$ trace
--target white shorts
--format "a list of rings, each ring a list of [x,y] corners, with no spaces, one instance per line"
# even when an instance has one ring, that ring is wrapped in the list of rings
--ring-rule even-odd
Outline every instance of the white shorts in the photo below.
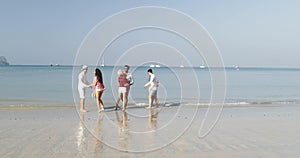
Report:
[[[79,96],[82,100],[83,99],[85,98],[85,88],[78,88]]]
[[[95,91],[104,91],[104,89],[95,89]]]
[[[127,90],[126,91],[126,87],[119,87],[118,92],[119,93],[124,93],[125,94]]]

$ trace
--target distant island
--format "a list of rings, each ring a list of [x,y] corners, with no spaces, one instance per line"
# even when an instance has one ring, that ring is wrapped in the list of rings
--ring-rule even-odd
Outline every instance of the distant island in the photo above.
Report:
[[[4,56],[0,56],[0,66],[6,66],[10,64],[8,63],[6,58]]]

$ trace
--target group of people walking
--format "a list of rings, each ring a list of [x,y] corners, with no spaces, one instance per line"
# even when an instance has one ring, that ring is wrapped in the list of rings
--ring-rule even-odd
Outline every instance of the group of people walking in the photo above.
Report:
[[[102,100],[102,95],[105,90],[105,87],[103,81],[102,73],[100,69],[96,68],[94,72],[95,77],[94,75],[93,83],[89,83],[87,80],[86,75],[88,71],[88,67],[86,65],[82,65],[81,71],[78,77],[78,89],[80,100],[80,110],[81,112],[85,112],[89,111],[85,109],[85,89],[87,88],[94,87],[94,92],[97,103],[99,113],[100,112],[104,110],[104,104]],[[133,77],[129,71],[130,66],[126,65],[125,65],[123,71],[122,69],[118,70],[118,98],[116,102],[115,110],[118,110],[119,104],[121,100],[122,102],[122,110],[125,111],[127,107],[128,100],[128,96],[130,89],[130,88],[134,83]],[[148,91],[149,95],[148,97],[149,101],[149,105],[148,108],[152,108],[153,101],[155,100],[156,106],[158,108],[158,104],[157,91],[159,83],[154,74],[153,73],[152,69],[148,69],[149,80],[144,86],[144,88],[148,87]]]

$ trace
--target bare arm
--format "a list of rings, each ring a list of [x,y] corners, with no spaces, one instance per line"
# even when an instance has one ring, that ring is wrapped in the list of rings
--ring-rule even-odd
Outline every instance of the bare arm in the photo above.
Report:
[[[150,78],[149,82],[148,82],[143,86],[146,87],[150,86],[154,79],[154,75],[151,75]]]

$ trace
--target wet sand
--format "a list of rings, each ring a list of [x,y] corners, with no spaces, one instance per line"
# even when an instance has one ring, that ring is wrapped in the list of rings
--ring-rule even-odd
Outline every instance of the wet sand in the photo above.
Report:
[[[0,157],[4,158],[31,157],[141,157],[223,157],[244,157],[242,158],[267,157],[273,158],[280,157],[300,157],[300,105],[280,105],[276,106],[250,107],[228,107],[224,108],[219,120],[211,132],[206,136],[202,138],[198,138],[198,133],[201,122],[206,111],[206,108],[200,108],[194,119],[192,114],[196,111],[196,107],[191,107],[179,109],[178,107],[164,107],[157,110],[148,111],[143,108],[129,108],[126,113],[119,111],[116,112],[109,109],[98,116],[97,109],[90,109],[91,111],[84,114],[77,113],[76,108],[38,109],[19,110],[5,109],[0,109]],[[189,126],[191,120],[194,122]],[[183,129],[188,129],[183,133]]]

